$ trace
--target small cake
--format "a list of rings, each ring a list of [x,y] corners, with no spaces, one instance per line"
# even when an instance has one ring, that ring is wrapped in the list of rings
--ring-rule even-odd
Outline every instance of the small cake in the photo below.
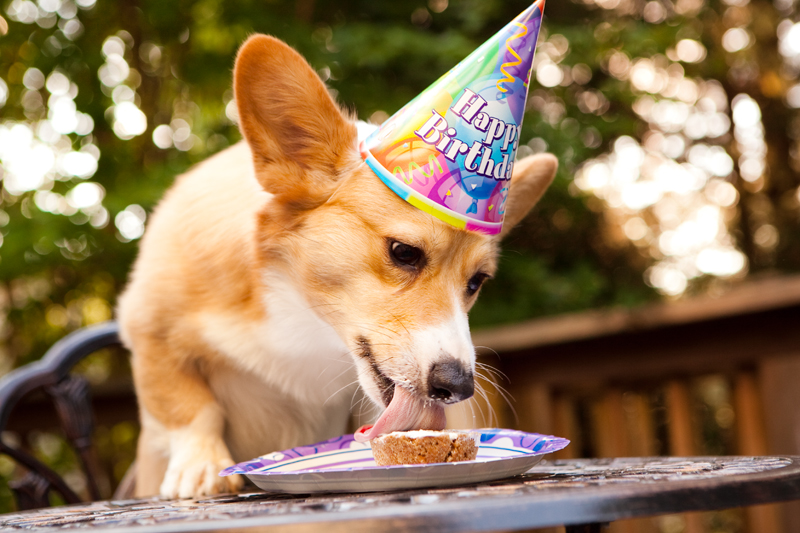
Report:
[[[418,431],[395,432],[380,436],[370,441],[374,458],[377,465],[382,466],[409,464],[423,464],[468,461],[476,458],[478,450],[478,434],[470,432],[417,430]]]

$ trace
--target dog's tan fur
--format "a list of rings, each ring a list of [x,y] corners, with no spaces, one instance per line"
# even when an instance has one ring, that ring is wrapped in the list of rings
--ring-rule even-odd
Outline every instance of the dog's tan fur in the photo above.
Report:
[[[369,361],[359,355],[359,338],[370,338],[372,363],[399,386],[422,397],[429,364],[445,352],[474,368],[474,355],[465,318],[476,297],[465,292],[467,281],[477,273],[494,274],[498,239],[456,229],[407,204],[381,183],[358,156],[355,125],[338,108],[315,73],[295,51],[272,37],[254,36],[244,44],[237,59],[234,80],[241,130],[246,140],[216,155],[180,177],[155,210],[118,311],[124,341],[132,351],[134,376],[142,415],[136,494],[187,497],[239,489],[243,481],[236,476],[221,478],[216,474],[223,467],[264,453],[332,437],[345,431],[349,407],[357,380],[374,403],[385,407]],[[544,154],[520,161],[515,167],[506,214],[506,229],[517,223],[541,196],[555,174],[556,160]],[[419,269],[398,268],[389,257],[387,242],[400,241],[423,250],[426,263]]]

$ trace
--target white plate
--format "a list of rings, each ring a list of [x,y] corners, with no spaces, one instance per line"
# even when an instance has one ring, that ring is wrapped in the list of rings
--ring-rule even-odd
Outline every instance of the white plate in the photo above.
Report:
[[[312,445],[272,453],[225,469],[219,475],[244,474],[261,489],[271,492],[298,493],[333,492],[367,492],[454,485],[490,481],[524,473],[539,462],[544,455],[564,448],[570,441],[558,437],[501,429],[481,429],[479,451],[476,459],[472,461],[416,465],[377,466],[374,462],[369,444],[356,442],[350,434]]]

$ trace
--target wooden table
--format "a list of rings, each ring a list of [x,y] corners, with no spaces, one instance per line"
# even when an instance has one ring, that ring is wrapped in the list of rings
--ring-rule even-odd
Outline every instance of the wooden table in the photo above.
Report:
[[[800,456],[766,457],[631,458],[551,461],[542,463],[523,475],[500,481],[459,487],[409,490],[382,493],[297,495],[278,495],[259,492],[193,500],[170,501],[155,499],[100,502],[0,515],[0,530],[59,529],[109,530],[138,533],[204,531],[273,532],[416,532],[495,531],[566,525],[569,533],[600,531],[600,524],[622,519],[691,511],[712,510],[800,499]]]

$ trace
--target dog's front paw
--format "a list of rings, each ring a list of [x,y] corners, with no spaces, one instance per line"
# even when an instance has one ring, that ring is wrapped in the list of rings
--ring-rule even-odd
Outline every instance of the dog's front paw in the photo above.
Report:
[[[231,457],[190,458],[182,461],[180,457],[171,459],[163,482],[160,488],[161,495],[168,498],[197,498],[222,493],[235,492],[243,488],[243,478],[239,475],[234,475],[223,477],[218,476],[220,471],[234,464]]]

